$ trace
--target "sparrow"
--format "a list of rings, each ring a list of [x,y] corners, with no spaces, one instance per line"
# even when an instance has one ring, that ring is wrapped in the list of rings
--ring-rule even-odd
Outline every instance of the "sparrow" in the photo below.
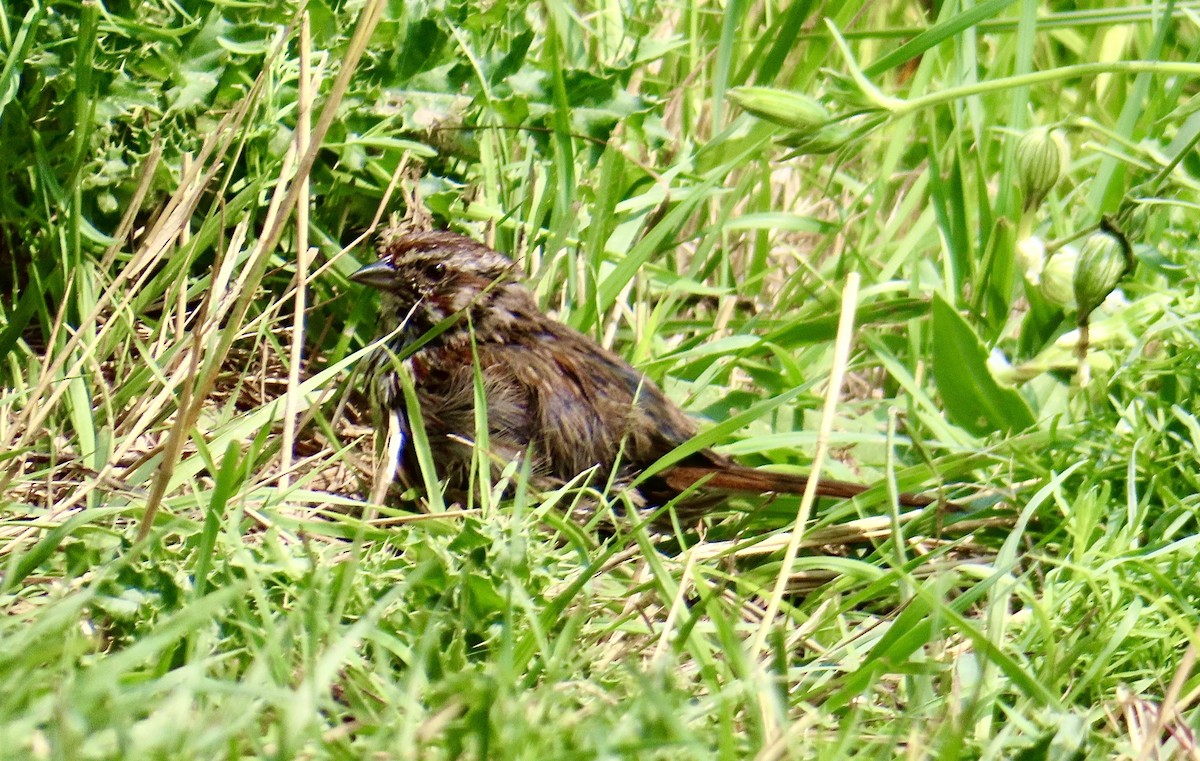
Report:
[[[702,514],[734,492],[758,494],[801,494],[808,477],[770,472],[741,465],[707,447],[646,478],[639,478],[647,468],[697,434],[697,423],[668,398],[656,384],[616,354],[541,311],[512,259],[470,238],[448,231],[409,232],[387,231],[380,237],[378,260],[351,274],[351,280],[381,292],[380,329],[389,338],[366,359],[377,423],[390,429],[386,477],[409,486],[425,483],[411,441],[411,426],[419,411],[437,474],[449,499],[465,502],[469,491],[476,434],[476,377],[482,380],[488,452],[495,478],[509,461],[528,457],[532,487],[554,489],[588,473],[590,485],[622,491],[639,510],[654,510],[670,503],[685,517]],[[869,488],[863,485],[821,478],[818,495],[848,499]],[[411,410],[406,403],[400,373],[408,374],[419,410]],[[936,501],[923,495],[901,494],[901,505],[924,506]]]

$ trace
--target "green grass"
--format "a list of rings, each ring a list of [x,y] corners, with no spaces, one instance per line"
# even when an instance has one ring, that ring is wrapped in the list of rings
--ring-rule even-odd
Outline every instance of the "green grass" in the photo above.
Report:
[[[914,3],[764,3],[310,5],[310,45],[290,10],[262,3],[0,6],[0,638],[0,756],[18,758],[1152,758],[1196,755],[1197,490],[1200,428],[1192,399],[1200,374],[1195,248],[1200,184],[1196,3],[1062,6],[993,2],[923,14]],[[752,464],[809,470],[828,425],[826,476],[880,485],[854,502],[816,504],[794,554],[786,549],[800,500],[734,501],[705,525],[660,534],[629,520],[580,527],[567,517],[577,493],[535,494],[522,486],[434,516],[363,503],[373,470],[370,420],[352,370],[378,331],[375,304],[345,276],[374,255],[365,234],[387,212],[421,218],[477,236],[518,257],[546,309],[625,355],[706,424],[699,440]],[[1107,215],[1129,235],[1139,265],[1091,319],[1086,385],[1076,355],[1076,315],[1026,278],[1020,239],[1079,246]],[[777,87],[818,99],[830,115],[823,154],[797,152],[799,136],[734,105],[746,85]],[[1025,212],[1015,156],[1021,134],[1054,126],[1071,149],[1061,177],[1041,206]],[[852,272],[862,277],[848,357],[837,357],[837,319]],[[899,511],[894,490],[938,492],[962,507]],[[293,352],[294,280],[305,273],[302,357]],[[832,417],[821,413],[831,376],[847,373]],[[286,420],[295,421],[295,452],[283,459]]]

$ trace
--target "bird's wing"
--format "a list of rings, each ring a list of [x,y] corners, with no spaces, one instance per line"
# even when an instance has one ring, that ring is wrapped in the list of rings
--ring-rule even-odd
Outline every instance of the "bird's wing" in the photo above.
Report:
[[[565,479],[596,465],[606,473],[618,462],[623,470],[641,470],[695,435],[695,425],[655,384],[623,360],[567,328],[555,324],[555,332],[518,343],[490,343],[477,347],[488,391],[489,430],[497,431],[492,415],[502,420],[513,417],[504,405],[524,402],[529,421],[523,433],[538,439],[534,442],[554,475]]]

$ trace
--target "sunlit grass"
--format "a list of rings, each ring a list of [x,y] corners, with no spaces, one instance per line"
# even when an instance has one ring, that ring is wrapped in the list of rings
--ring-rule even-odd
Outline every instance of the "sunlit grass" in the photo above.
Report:
[[[1035,4],[986,3],[926,20],[913,3],[575,6],[400,7],[347,10],[310,6],[313,112],[301,120],[301,22],[268,6],[145,7],[3,12],[0,77],[0,264],[0,476],[1,754],[17,758],[404,757],[539,758],[580,757],[1130,757],[1193,753],[1197,455],[1194,231],[1196,227],[1191,2],[1156,11],[1110,4],[1038,16]],[[665,531],[610,513],[583,527],[570,519],[579,492],[534,493],[512,467],[514,489],[436,514],[364,502],[373,472],[371,422],[354,368],[380,330],[374,302],[345,276],[371,257],[371,231],[392,212],[470,233],[517,257],[546,309],[627,357],[706,423],[698,441],[757,465],[804,471],[812,466],[822,403],[835,368],[848,371],[831,424],[826,476],[879,485],[854,502],[817,504],[792,565],[782,562],[799,500],[736,500],[704,526]],[[1073,316],[1028,281],[1016,247],[1026,233],[1055,247],[1136,202],[1136,271],[1091,321],[1090,384],[1081,388]],[[728,93],[746,84],[786,88],[820,100],[841,131],[829,153],[796,153],[797,135],[742,112]],[[1061,128],[1071,157],[1046,201],[1023,221],[1016,139],[1034,125]],[[310,198],[304,332],[293,342],[298,203]],[[837,319],[849,273],[862,277],[850,355],[835,359]],[[921,490],[956,503],[899,510],[894,493]],[[296,450],[283,457],[284,420],[294,412]],[[1104,64],[1103,72],[1065,76],[1080,63]]]

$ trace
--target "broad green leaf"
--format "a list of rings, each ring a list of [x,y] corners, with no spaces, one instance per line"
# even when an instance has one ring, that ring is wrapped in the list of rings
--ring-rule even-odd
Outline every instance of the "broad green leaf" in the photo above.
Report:
[[[1000,431],[1012,433],[1031,427],[1035,423],[1034,415],[1025,401],[1016,390],[1000,386],[992,377],[987,367],[987,351],[972,329],[956,310],[939,295],[935,295],[933,303],[933,369],[935,381],[948,414],[953,422],[977,435]]]

